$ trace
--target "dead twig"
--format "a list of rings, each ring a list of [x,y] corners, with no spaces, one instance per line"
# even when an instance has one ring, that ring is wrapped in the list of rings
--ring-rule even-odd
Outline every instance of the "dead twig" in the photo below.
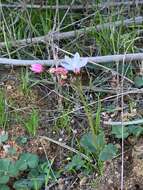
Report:
[[[107,8],[112,7],[129,6],[136,5],[143,5],[143,1],[141,0],[140,1],[136,0],[134,1],[130,1],[120,2],[110,1],[98,4],[97,5],[93,4],[86,5],[86,9],[93,9],[95,7],[101,8],[103,7]],[[5,8],[24,8],[22,7],[30,9],[32,8],[33,9],[50,9],[54,10],[56,9],[56,5],[45,5],[27,4],[23,5],[22,3],[18,3],[10,4],[2,3],[1,5],[0,3],[0,7]],[[85,6],[83,5],[70,5],[72,6],[66,5],[59,5],[58,8],[61,9],[66,10],[70,8],[70,9],[75,10],[80,10],[85,8]]]
[[[51,138],[44,136],[39,136],[40,140],[46,140],[51,142],[62,147],[67,149],[79,155],[83,158],[92,163],[92,161],[89,157],[75,149],[69,146],[64,143],[62,143]]]

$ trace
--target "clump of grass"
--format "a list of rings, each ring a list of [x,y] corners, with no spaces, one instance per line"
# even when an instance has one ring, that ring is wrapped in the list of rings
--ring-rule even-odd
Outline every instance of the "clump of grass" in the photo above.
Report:
[[[71,132],[70,123],[71,119],[69,115],[65,113],[69,112],[68,111],[64,111],[58,119],[56,120],[55,127],[57,130],[61,129],[65,129],[69,134]]]
[[[22,69],[21,74],[21,78],[20,76],[21,81],[20,88],[24,95],[28,95],[29,94],[31,89],[30,90],[29,79],[29,74],[28,69]]]
[[[0,127],[5,128],[8,120],[8,114],[6,108],[6,103],[4,93],[3,91],[0,91]]]
[[[34,108],[31,113],[31,114],[24,123],[24,126],[26,130],[27,130],[30,135],[35,136],[37,132],[37,130],[39,126],[39,117],[38,113]]]

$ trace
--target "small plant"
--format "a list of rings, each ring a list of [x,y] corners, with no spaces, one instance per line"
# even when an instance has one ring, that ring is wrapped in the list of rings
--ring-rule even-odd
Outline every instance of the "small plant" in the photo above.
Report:
[[[65,169],[68,171],[82,170],[83,169],[86,167],[86,162],[84,159],[83,161],[80,155],[76,155],[74,156],[73,157],[71,161],[66,167]]]
[[[142,126],[134,125],[130,125],[125,127],[124,126],[123,133],[123,137],[124,139],[131,135],[138,137],[139,136],[142,134],[143,134],[143,128]],[[112,129],[111,134],[113,134],[116,138],[121,139],[122,137],[122,127],[120,126],[112,126]]]
[[[15,163],[18,167],[21,173],[27,171],[27,178],[21,178],[14,183],[13,186],[16,190],[41,190],[42,187],[44,187],[46,188],[49,182],[49,180],[57,180],[55,174],[55,173],[52,169],[52,167],[51,167],[54,160],[50,162],[51,161],[48,161],[40,163],[39,160],[38,156],[33,154],[27,153],[23,153],[25,154],[22,154],[19,160]],[[25,162],[24,167],[21,168],[20,164],[21,162]],[[19,167],[20,165],[20,169]]]
[[[7,159],[0,159],[0,190],[9,190],[9,188],[7,185],[7,184],[11,179],[12,178],[19,178],[21,173],[26,171],[27,172],[30,174],[31,171],[34,170],[38,172],[33,172],[38,175],[32,177],[32,179],[30,175],[28,179],[24,179],[26,178],[20,179],[14,182],[13,187],[17,190],[30,190],[32,189],[37,190],[41,189],[42,185],[43,185],[45,180],[45,176],[44,173],[42,174],[39,173],[37,168],[38,168],[39,163],[39,159],[37,155],[29,153],[22,153],[20,156],[19,160],[15,161],[17,162],[12,162],[11,160]]]
[[[13,164],[10,160],[6,159],[0,159],[0,184],[7,184],[11,176],[12,177],[16,177],[18,174],[18,169],[15,167],[14,162]]]
[[[30,135],[35,136],[38,128],[39,122],[39,118],[38,113],[34,108],[31,113],[31,114],[26,121],[25,120],[24,126],[27,130]]]
[[[42,176],[37,176],[37,177],[30,179],[22,179],[15,182],[13,187],[17,190],[32,190],[30,189],[35,190],[40,190],[44,182],[44,177]]]
[[[103,131],[101,131],[96,137],[96,139],[95,140],[91,132],[84,134],[80,140],[80,144],[83,148],[86,154],[92,157],[96,164],[99,173],[102,174],[103,172],[104,161],[110,160],[115,157],[118,151],[118,148],[117,150],[116,145],[111,144],[107,144],[105,141],[105,136]]]
[[[5,128],[8,120],[8,116],[6,108],[6,104],[5,100],[4,93],[3,91],[0,91],[0,127]]]
[[[54,159],[51,161],[47,160],[47,162],[42,163],[40,167],[40,172],[45,174],[45,179],[44,177],[45,181],[44,184],[45,182],[45,186],[46,188],[48,184],[51,179],[55,180],[56,182],[57,180],[58,175],[57,177],[56,174],[53,170],[52,167],[52,165],[54,161]]]
[[[60,117],[56,120],[55,126],[57,130],[60,129],[64,129],[70,133],[71,132],[70,123],[71,119],[69,115],[65,113],[67,113],[65,110]]]
[[[16,165],[15,163],[17,169],[20,171],[23,171],[28,169],[29,168],[36,168],[38,165],[38,160],[39,162],[38,156],[30,153],[23,153],[23,155],[22,153],[20,157],[18,161],[17,159]]]
[[[21,82],[20,87],[23,93],[23,94],[28,95],[30,91],[29,78],[29,74],[28,69],[24,69],[26,70],[22,69],[21,76]]]
[[[104,131],[101,129],[100,124],[100,120],[101,106],[99,98],[98,99],[98,105],[96,109],[97,110],[95,116],[94,115],[92,112],[92,111],[89,106],[85,96],[82,90],[82,86],[80,80],[77,80],[80,78],[77,78],[76,85],[74,86],[77,92],[79,92],[79,95],[82,103],[83,103],[85,114],[86,115],[90,130],[89,131],[89,132],[83,135],[80,140],[81,151],[84,150],[85,154],[93,158],[93,159],[96,163],[96,167],[97,167],[100,174],[102,174],[104,161],[109,160],[115,157],[117,152],[117,149],[115,145],[111,144],[106,144],[105,139]],[[80,157],[76,155],[76,156],[73,157],[71,162],[67,165],[66,169],[69,171],[75,171],[81,169],[82,171],[85,170],[86,166],[88,165],[87,163],[80,159]],[[88,168],[90,172],[93,166],[91,167],[92,164],[89,164],[90,166],[90,170],[88,166]],[[112,149],[110,152],[109,149],[112,148]]]

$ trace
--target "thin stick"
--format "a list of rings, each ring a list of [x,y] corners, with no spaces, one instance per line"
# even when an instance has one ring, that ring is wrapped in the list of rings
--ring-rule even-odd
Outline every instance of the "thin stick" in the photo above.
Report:
[[[82,89],[85,90],[97,92],[102,92],[114,94],[117,94],[119,89],[115,90],[117,89],[114,90],[114,89],[104,87],[102,88],[94,86],[89,87],[91,86],[82,86]]]
[[[93,64],[93,65],[97,63],[103,63],[114,62],[118,62],[123,61],[124,58],[126,62],[133,61],[142,61],[143,59],[143,53],[134,53],[132,54],[127,54],[111,55],[104,56],[88,57],[81,57],[82,60],[87,59],[89,63]],[[12,59],[4,58],[0,58],[0,62],[1,66],[3,64],[19,66],[26,66],[38,63],[38,64],[50,66],[53,66],[58,63],[60,65],[64,60],[65,59],[52,60],[54,59],[44,60],[28,60]]]
[[[93,31],[91,30],[95,30],[99,31],[103,29],[108,29],[112,27],[117,27],[121,25],[126,27],[131,25],[134,24],[142,24],[143,21],[143,17],[141,16],[139,16],[134,18],[123,20],[122,22],[122,20],[114,22],[101,24],[95,26],[82,28],[82,29],[70,31],[68,32],[60,32],[62,33],[56,32],[50,32],[46,35],[38,37],[29,38],[20,40],[11,41],[8,43],[12,46],[16,46],[23,45],[28,44],[26,43],[32,44],[41,43],[39,42],[45,43],[51,39],[52,38],[54,39],[52,40],[57,40],[68,39],[72,38],[78,35],[85,35],[83,34]],[[5,42],[1,42],[0,44],[0,48],[2,48],[6,46]]]
[[[39,138],[50,141],[51,142],[58,145],[71,151],[77,154],[78,154],[85,159],[90,162],[92,162],[92,161],[89,157],[75,149],[65,144],[60,142],[48,137],[44,136],[39,136]]]
[[[123,122],[121,121],[105,121],[102,123],[106,125],[117,126],[123,126],[121,125],[125,126],[130,125],[134,125],[143,124],[143,119],[140,119],[136,120]]]
[[[104,7],[108,8],[110,7],[127,6],[138,5],[142,5],[143,3],[143,1],[141,0],[139,1],[134,1],[118,2],[113,1],[97,4],[98,5],[93,4],[91,5],[86,5],[86,9],[93,9],[95,7],[101,8]],[[27,4],[25,5],[16,3],[14,4],[8,4],[2,3],[4,4],[0,4],[0,7],[5,8],[27,8],[40,9],[38,8],[43,9],[56,9],[56,5],[41,5],[31,4]],[[84,5],[70,5],[72,6],[66,5],[59,5],[59,9],[68,9],[70,6],[70,9],[76,10],[80,10],[85,8]]]
[[[122,149],[121,147],[122,152],[121,159],[121,190],[125,189],[124,188],[124,123],[123,125],[124,121],[124,95],[123,97],[124,89],[124,77],[123,79],[124,74],[125,58],[126,57],[124,57],[122,65],[122,73],[121,88],[122,93],[121,98],[121,118],[122,134],[122,141],[121,145]]]

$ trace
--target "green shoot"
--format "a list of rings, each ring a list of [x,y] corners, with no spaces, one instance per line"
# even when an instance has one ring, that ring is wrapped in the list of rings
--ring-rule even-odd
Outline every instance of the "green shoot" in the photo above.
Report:
[[[3,91],[0,91],[0,127],[5,128],[7,123],[7,115],[8,117],[6,109],[6,104],[4,95]]]
[[[37,111],[33,109],[31,114],[27,120],[28,121],[25,121],[24,127],[25,127],[30,135],[35,136],[39,125],[39,121],[38,112]]]
[[[23,93],[23,94],[28,95],[30,91],[29,82],[29,73],[27,69],[26,70],[22,69],[21,76],[21,83],[20,87]]]

